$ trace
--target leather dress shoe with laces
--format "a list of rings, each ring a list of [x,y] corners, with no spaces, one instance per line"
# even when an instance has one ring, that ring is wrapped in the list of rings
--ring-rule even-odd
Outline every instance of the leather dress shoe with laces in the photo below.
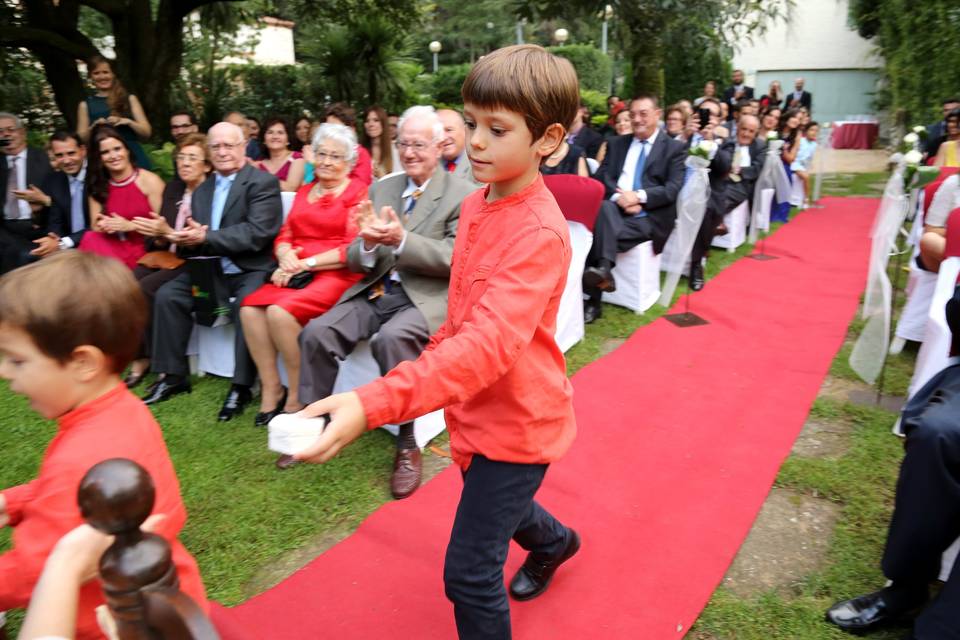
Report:
[[[515,600],[522,601],[533,599],[542,594],[548,587],[558,567],[577,553],[581,545],[580,537],[574,530],[570,529],[571,537],[560,556],[552,558],[545,558],[541,555],[533,552],[529,553],[523,564],[510,582],[509,593]]]
[[[879,591],[834,604],[825,614],[826,620],[846,631],[856,633],[862,633],[902,619],[926,602],[928,596],[926,589],[894,592],[895,587],[889,587]]]
[[[584,324],[591,324],[602,316],[602,307],[600,302],[586,301],[584,304]]]
[[[705,283],[703,270],[702,266],[698,264],[691,265],[690,280],[690,289],[693,291],[699,291],[703,289]]]
[[[582,283],[584,290],[598,289],[605,292],[614,292],[616,289],[616,284],[611,269],[606,267],[596,267],[592,266],[585,269],[582,279]]]
[[[218,421],[228,421],[237,416],[243,413],[246,407],[252,400],[252,393],[249,387],[241,385],[233,384],[229,391],[218,416]]]
[[[283,409],[286,403],[288,392],[287,388],[283,387],[281,398],[273,410],[264,412],[263,411],[256,413],[254,420],[254,426],[259,427],[266,427],[272,419],[278,415],[284,413]]]
[[[190,383],[186,378],[171,382],[166,378],[160,378],[148,387],[142,399],[146,405],[150,405],[161,402],[181,393],[190,393],[192,390]]]
[[[422,457],[419,448],[412,449],[397,449],[390,486],[392,495],[396,499],[402,499],[411,495],[420,486],[422,475]]]

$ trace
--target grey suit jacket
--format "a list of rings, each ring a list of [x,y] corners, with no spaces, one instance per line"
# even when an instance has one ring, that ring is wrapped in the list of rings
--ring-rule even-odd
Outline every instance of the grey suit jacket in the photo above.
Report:
[[[458,162],[454,170],[451,175],[460,178],[469,182],[476,186],[480,186],[480,182],[476,181],[472,173],[472,167],[469,160],[464,152]]]
[[[432,334],[438,330],[446,316],[451,257],[463,199],[476,188],[473,184],[450,174],[438,165],[422,196],[418,200],[406,224],[407,237],[402,252],[396,256],[392,247],[380,246],[376,248],[376,262],[371,269],[366,269],[361,262],[362,239],[358,237],[350,245],[347,252],[347,265],[352,271],[367,273],[366,277],[345,292],[339,301],[345,301],[366,293],[371,286],[380,280],[394,268],[398,270],[406,294],[423,315]],[[370,186],[369,196],[376,210],[389,205],[398,213],[404,211],[402,196],[407,184],[406,173],[382,178]]]
[[[227,196],[219,229],[207,231],[205,244],[195,247],[182,247],[177,251],[184,257],[199,255],[228,257],[243,271],[268,271],[274,269],[276,265],[273,254],[273,243],[282,225],[282,205],[278,180],[275,176],[247,165],[238,172]],[[215,174],[196,189],[191,202],[192,217],[197,223],[209,225],[211,221],[213,198],[216,186]]]

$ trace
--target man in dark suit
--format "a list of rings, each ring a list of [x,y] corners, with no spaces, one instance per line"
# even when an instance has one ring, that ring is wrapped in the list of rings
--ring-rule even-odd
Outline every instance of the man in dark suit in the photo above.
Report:
[[[272,244],[281,226],[282,212],[279,184],[275,176],[249,166],[245,159],[246,138],[242,129],[230,123],[222,122],[212,126],[207,136],[216,178],[207,180],[192,194],[192,216],[185,229],[173,234],[180,257],[217,257],[230,295],[235,299],[233,318],[236,328],[234,382],[217,417],[225,422],[240,414],[252,399],[251,388],[256,378],[256,369],[247,349],[236,311],[246,296],[261,286],[275,267]],[[163,375],[147,390],[144,400],[149,405],[190,390],[186,351],[193,324],[190,268],[186,272],[160,287],[154,301],[152,369]]]
[[[589,296],[585,303],[585,322],[592,322],[601,315],[601,292],[615,290],[616,285],[612,275],[617,253],[626,251],[643,242],[651,240],[656,253],[661,252],[673,228],[676,217],[676,201],[683,182],[686,151],[684,143],[673,139],[658,129],[661,112],[656,95],[641,95],[632,100],[629,106],[633,133],[610,139],[603,162],[594,177],[604,183],[606,198],[601,205],[595,225],[593,244],[587,259],[583,280],[584,292]]]
[[[373,209],[363,217],[359,235],[346,251],[348,268],[366,274],[363,280],[347,290],[331,310],[308,323],[300,335],[301,356],[300,401],[308,403],[330,396],[339,370],[339,362],[353,351],[357,343],[376,334],[369,346],[384,375],[402,361],[415,359],[446,318],[450,263],[462,200],[477,186],[448,172],[440,165],[443,142],[440,120],[430,107],[419,106],[408,109],[399,121],[397,140],[404,174],[387,177],[371,185],[369,194]],[[411,422],[400,426],[390,491],[398,499],[411,495],[420,484],[422,465]],[[280,468],[290,467],[290,460],[282,457],[277,463]]]
[[[595,159],[604,140],[603,136],[590,126],[590,117],[589,108],[581,101],[577,116],[568,133],[567,140],[568,144],[576,144],[585,150],[587,157]]]
[[[805,81],[803,77],[798,77],[795,81],[795,90],[786,96],[786,108],[794,108],[805,107],[810,114],[812,110],[812,94],[804,89]]]
[[[0,230],[0,255],[15,255],[24,250],[28,251],[34,248],[33,241],[46,235],[46,222],[35,214],[33,204],[39,204],[38,199],[40,195],[38,188],[52,171],[48,156],[43,150],[27,147],[25,128],[20,118],[10,113],[0,112],[0,179],[3,191],[3,215]]]
[[[11,268],[15,268],[57,252],[78,246],[89,223],[88,202],[85,183],[86,169],[86,148],[76,133],[67,131],[56,131],[50,139],[51,151],[58,170],[50,173],[39,188],[30,188],[27,198],[31,203],[37,220],[46,220],[45,235],[34,240],[30,246],[17,247],[4,253],[4,261]]]
[[[744,74],[742,70],[738,69],[732,73],[732,85],[726,89],[723,96],[723,100],[732,107],[742,100],[751,100],[754,96],[754,88],[745,85],[744,80]]]
[[[756,115],[748,114],[740,117],[736,136],[725,141],[721,146],[721,150],[729,153],[731,160],[731,168],[721,188],[723,196],[722,209],[724,216],[745,201],[752,200],[755,185],[764,161],[765,141],[757,139],[760,123]]]
[[[935,157],[938,151],[940,146],[946,138],[946,117],[953,110],[960,108],[960,98],[951,97],[946,99],[942,103],[942,112],[943,116],[942,120],[927,127],[927,137],[924,150],[928,157]]]
[[[929,586],[940,574],[942,554],[960,535],[960,383],[960,287],[946,306],[946,319],[953,336],[950,361],[947,367],[937,374],[908,401],[902,412],[901,423],[906,438],[905,451],[896,488],[894,509],[882,562],[883,573],[891,581],[889,585],[873,593],[837,603],[826,612],[826,620],[847,631],[860,634],[905,617],[923,607],[908,638],[915,640],[943,640],[960,638],[960,561],[955,561],[945,584],[935,599],[929,603]]]

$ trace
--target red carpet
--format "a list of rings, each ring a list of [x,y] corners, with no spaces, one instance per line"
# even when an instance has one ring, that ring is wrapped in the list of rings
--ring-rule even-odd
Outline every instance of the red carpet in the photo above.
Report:
[[[875,199],[824,199],[827,209],[804,212],[767,240],[766,252],[781,259],[765,262],[741,259],[692,297],[691,310],[711,321],[708,326],[680,329],[661,319],[637,331],[622,347],[579,372],[574,379],[579,435],[569,455],[550,469],[538,499],[559,518],[582,532],[582,552],[560,571],[547,594],[529,603],[511,603],[515,639],[664,639],[684,636],[735,556],[794,441],[854,315],[864,285]],[[451,605],[445,600],[441,576],[443,557],[461,484],[457,470],[451,467],[406,501],[389,503],[372,515],[353,535],[274,588],[233,609],[217,608],[215,618],[229,640],[233,629],[250,638],[405,639],[447,639],[456,637]],[[508,578],[523,559],[522,549],[513,547],[507,567]]]

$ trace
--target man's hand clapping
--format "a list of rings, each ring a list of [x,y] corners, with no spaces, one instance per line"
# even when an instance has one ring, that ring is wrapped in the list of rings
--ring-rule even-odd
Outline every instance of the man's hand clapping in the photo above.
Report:
[[[169,239],[179,245],[190,246],[200,245],[205,242],[208,226],[200,224],[189,218],[184,229],[180,231],[176,231],[169,235]]]
[[[151,211],[149,217],[133,217],[132,222],[135,231],[145,236],[156,237],[166,237],[173,234],[174,230],[163,217]]]
[[[372,203],[368,200],[358,205],[356,217],[360,237],[364,239],[364,248],[369,251],[379,244],[394,247],[398,247],[404,239],[404,230],[403,225],[393,208],[389,206],[383,207],[378,215],[375,211]]]

